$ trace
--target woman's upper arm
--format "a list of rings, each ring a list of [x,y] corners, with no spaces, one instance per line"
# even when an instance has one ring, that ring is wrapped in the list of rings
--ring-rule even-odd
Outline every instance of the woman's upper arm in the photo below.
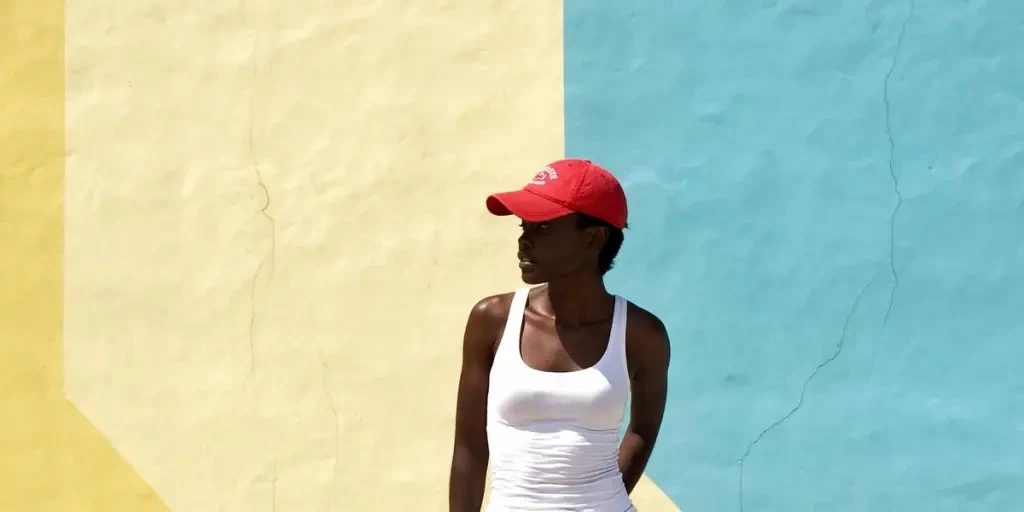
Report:
[[[661,426],[667,397],[667,385],[668,371],[671,359],[671,347],[667,331],[661,320],[652,314],[644,311],[636,316],[640,320],[629,355],[634,362],[635,373],[632,379],[633,395],[631,419],[634,427],[653,440]]]
[[[486,435],[485,431],[489,375],[494,355],[494,347],[500,328],[501,295],[486,298],[477,303],[471,311],[466,324],[462,345],[461,366],[457,396],[455,427],[456,444],[471,450],[476,454],[481,455],[480,451],[486,451]]]

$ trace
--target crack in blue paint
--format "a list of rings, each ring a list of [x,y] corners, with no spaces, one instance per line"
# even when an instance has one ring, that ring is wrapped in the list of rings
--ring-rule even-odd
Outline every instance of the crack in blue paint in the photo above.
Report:
[[[900,188],[900,182],[894,167],[895,143],[891,126],[891,104],[889,95],[891,78],[898,63],[908,25],[915,11],[915,1],[911,0],[908,13],[901,25],[891,65],[885,76],[883,83],[883,98],[885,110],[885,130],[889,145],[888,169],[893,186],[896,203],[890,215],[889,252],[889,265],[893,283],[880,330],[884,331],[890,318],[899,281],[899,277],[895,265],[895,219],[903,203],[903,198]],[[750,443],[739,461],[739,510],[744,512],[744,465],[752,450],[767,434],[788,420],[801,408],[810,383],[822,369],[840,356],[844,347],[849,324],[864,294],[879,276],[875,276],[858,294],[848,314],[836,349],[832,355],[817,365],[804,382],[797,404],[789,412],[766,428]]]
[[[834,361],[840,356],[844,349],[850,323],[865,293],[877,279],[879,275],[875,275],[857,294],[848,312],[838,341],[832,354],[816,366],[803,383],[798,401],[795,406],[782,417],[763,430],[753,441],[749,443],[743,455],[739,460],[739,511],[744,512],[744,464],[755,446],[771,431],[778,427],[794,415],[802,407],[807,390],[811,382],[821,370]]]
[[[883,87],[883,97],[885,109],[885,129],[889,144],[888,170],[892,181],[896,202],[890,216],[889,257],[890,270],[893,280],[893,285],[890,291],[890,296],[880,331],[884,331],[889,321],[897,289],[899,285],[899,278],[895,264],[895,223],[896,217],[903,203],[903,198],[900,188],[900,183],[894,168],[895,142],[892,134],[891,123],[891,106],[889,94],[889,87],[890,81],[898,62],[907,28],[915,9],[915,1],[911,0],[909,12],[903,22],[897,38],[896,47],[890,68],[885,76]]]

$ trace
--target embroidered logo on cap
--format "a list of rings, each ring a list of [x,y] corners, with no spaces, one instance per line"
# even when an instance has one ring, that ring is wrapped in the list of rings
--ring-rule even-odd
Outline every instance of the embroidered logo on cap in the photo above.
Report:
[[[550,181],[558,179],[558,175],[556,170],[549,166],[545,167],[534,176],[530,183],[534,185],[544,185],[548,181]]]

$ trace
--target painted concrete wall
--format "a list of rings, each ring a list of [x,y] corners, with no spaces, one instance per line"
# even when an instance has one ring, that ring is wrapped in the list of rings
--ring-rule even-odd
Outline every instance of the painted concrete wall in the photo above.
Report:
[[[562,9],[558,3],[418,2],[304,2],[267,0],[178,4],[154,1],[4,2],[2,93],[2,315],[4,416],[0,511],[283,511],[444,510],[462,330],[471,306],[482,297],[520,285],[514,260],[517,223],[487,215],[483,200],[488,192],[520,186],[544,163],[563,156]],[[636,492],[644,510],[676,509],[647,479]]]
[[[369,2],[329,4],[270,0],[191,4],[10,0],[0,10],[0,284],[0,443],[0,511],[78,511],[443,510],[460,335],[468,308],[481,296],[518,285],[511,262],[516,225],[484,214],[482,197],[489,191],[519,186],[541,163],[564,155],[593,157],[621,176],[631,198],[632,225],[612,287],[666,319],[675,345],[669,413],[658,450],[636,495],[641,510],[1009,511],[1024,507],[1024,378],[1018,363],[1024,359],[1024,170],[1023,11],[1011,0],[921,2],[661,2],[605,3]]]
[[[668,425],[648,473],[687,512],[750,511],[1024,511],[1024,166],[1024,4],[1012,0],[915,2],[814,1],[594,2],[567,0],[565,10],[566,152],[599,159],[622,176],[632,204],[632,224],[618,269],[611,274],[616,289],[665,317],[675,345]]]

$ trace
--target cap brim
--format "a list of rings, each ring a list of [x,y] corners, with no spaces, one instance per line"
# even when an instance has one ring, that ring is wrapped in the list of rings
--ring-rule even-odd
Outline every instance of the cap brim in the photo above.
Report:
[[[493,194],[487,197],[486,204],[489,212],[497,216],[505,216],[512,215],[529,222],[542,222],[552,220],[573,213],[573,211],[559,204],[544,197],[526,190],[515,191]]]

